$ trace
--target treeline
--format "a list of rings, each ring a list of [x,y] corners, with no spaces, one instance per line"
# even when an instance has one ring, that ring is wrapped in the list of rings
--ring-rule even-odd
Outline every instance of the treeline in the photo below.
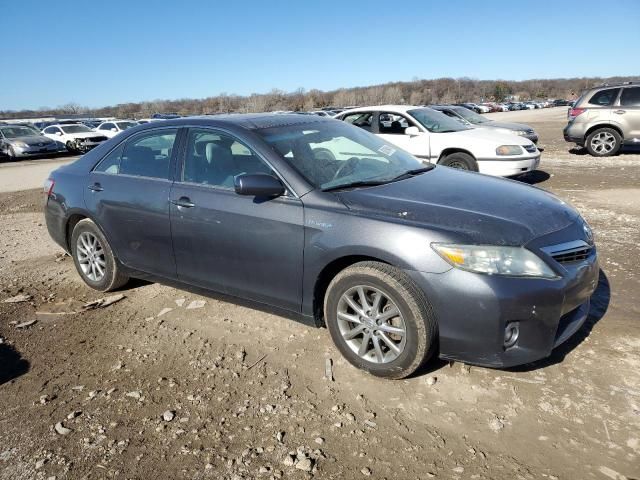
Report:
[[[0,118],[61,116],[67,114],[85,114],[89,116],[112,116],[122,118],[143,118],[158,112],[164,113],[173,112],[183,115],[193,115],[238,112],[261,112],[281,110],[309,110],[331,107],[389,104],[426,104],[495,101],[503,101],[513,98],[519,100],[569,98],[579,94],[583,90],[594,85],[637,80],[638,77],[547,79],[517,81],[495,80],[479,80],[465,77],[461,78],[443,78],[427,80],[416,79],[406,82],[393,82],[375,86],[346,88],[326,92],[315,89],[307,91],[300,89],[293,92],[286,92],[276,89],[264,94],[253,94],[246,96],[223,93],[219,95],[202,99],[159,100],[153,101],[121,104],[99,108],[87,108],[75,103],[71,103],[55,108],[16,111],[0,110]]]

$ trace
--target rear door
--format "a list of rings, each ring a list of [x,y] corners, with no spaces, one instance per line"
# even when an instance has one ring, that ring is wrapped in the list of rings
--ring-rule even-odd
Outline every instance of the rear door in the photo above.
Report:
[[[158,128],[143,132],[130,138],[110,152],[89,175],[84,195],[86,206],[106,235],[120,261],[130,268],[144,272],[175,279],[176,270],[171,242],[169,211],[170,175],[178,132],[178,128]]]
[[[624,135],[625,144],[640,145],[640,86],[625,87],[620,96],[619,107],[613,109],[613,117],[621,125]]]
[[[171,192],[171,225],[178,277],[186,282],[299,312],[301,306],[304,234],[302,202],[292,193],[273,199],[237,195],[234,189],[234,176],[244,173],[252,174],[259,173],[276,175],[267,163],[237,138],[228,133],[206,128],[190,128],[184,151],[184,159]]]

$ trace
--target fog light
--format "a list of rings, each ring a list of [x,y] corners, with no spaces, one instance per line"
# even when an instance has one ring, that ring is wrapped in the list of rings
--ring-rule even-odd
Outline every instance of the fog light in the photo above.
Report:
[[[505,349],[512,347],[516,344],[519,336],[519,322],[513,322],[506,325],[504,336],[504,345],[503,343]]]

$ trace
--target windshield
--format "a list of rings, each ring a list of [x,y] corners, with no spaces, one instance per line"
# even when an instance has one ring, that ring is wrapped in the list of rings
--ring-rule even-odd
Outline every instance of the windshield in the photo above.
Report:
[[[363,182],[382,183],[392,181],[405,173],[426,166],[410,154],[357,127],[338,121],[319,121],[316,122],[259,129],[255,131],[279,154],[314,186],[323,189],[337,188]]]
[[[467,130],[468,128],[457,121],[449,117],[442,113],[429,108],[421,108],[408,111],[409,114],[429,131],[435,133],[446,133]]]
[[[31,136],[40,136],[41,134],[37,131],[29,127],[24,127],[21,126],[17,127],[5,127],[0,129],[3,135],[7,138],[13,138]]]
[[[459,115],[469,122],[473,124],[480,124],[490,122],[490,120],[475,112],[466,108],[462,107],[458,107],[453,109],[455,113]]]
[[[92,130],[86,126],[84,125],[66,125],[60,127],[66,134],[81,133],[92,132]]]
[[[129,128],[133,127],[137,125],[138,124],[134,122],[130,122],[126,121],[128,122],[117,122],[116,124],[120,130],[125,130]]]

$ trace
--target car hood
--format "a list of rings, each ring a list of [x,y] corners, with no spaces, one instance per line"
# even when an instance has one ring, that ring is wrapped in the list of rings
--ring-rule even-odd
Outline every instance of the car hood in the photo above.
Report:
[[[457,242],[480,244],[521,246],[540,236],[562,229],[575,222],[579,215],[571,206],[544,190],[514,181],[451,169],[447,167],[437,167],[432,170],[409,179],[378,186],[340,192],[336,193],[347,207],[354,212],[362,215],[388,218],[437,231]]]
[[[447,133],[453,141],[453,136],[466,139],[475,143],[485,143],[493,145],[517,145],[526,146],[532,144],[530,140],[521,136],[485,128],[476,128],[477,126],[471,128],[455,132],[451,132]]]
[[[104,135],[100,133],[91,131],[93,132],[89,132],[71,133],[65,134],[66,136],[76,138],[89,138],[99,136],[103,136],[104,138]]]
[[[493,121],[489,122],[476,125],[476,127],[483,128],[502,128],[512,130],[523,130],[527,131],[532,130],[533,132],[533,128],[528,125],[524,124],[509,122],[502,122]]]
[[[49,144],[53,142],[52,140],[44,136],[33,135],[35,136],[25,136],[8,139],[10,143],[17,142],[22,142],[28,145]]]

